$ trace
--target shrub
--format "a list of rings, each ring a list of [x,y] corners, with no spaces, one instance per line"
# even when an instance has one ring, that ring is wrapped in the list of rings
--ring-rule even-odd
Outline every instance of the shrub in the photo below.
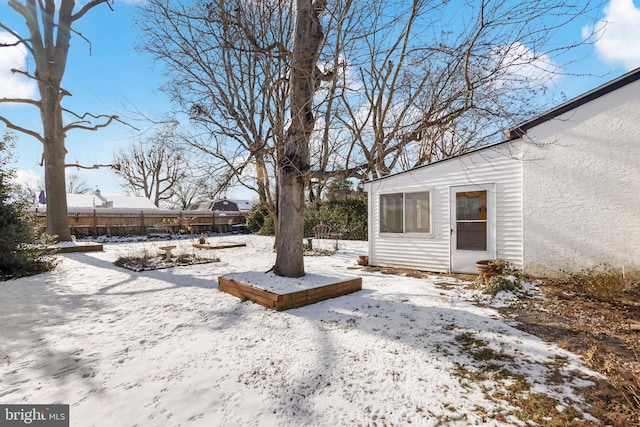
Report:
[[[255,233],[263,235],[275,235],[275,228],[273,220],[271,217],[265,204],[261,203],[257,203],[252,208],[247,217],[245,226],[250,233]]]
[[[516,290],[521,288],[522,286],[519,280],[514,276],[495,276],[490,278],[489,283],[483,287],[483,293],[495,296],[500,292],[505,291],[507,292]]]
[[[567,288],[587,298],[599,301],[615,302],[623,297],[625,291],[630,291],[634,282],[627,277],[623,277],[622,271],[605,264],[599,265],[576,272],[562,272],[556,277],[546,280],[546,284]]]
[[[25,196],[21,196],[19,188],[11,183],[14,174],[13,170],[6,168],[11,158],[8,150],[12,147],[8,135],[0,143],[0,153],[4,153],[0,158],[0,280],[7,280],[37,274],[55,269],[56,261],[51,255],[52,251],[49,247],[52,242],[51,238],[42,233],[35,217],[27,212],[29,201]]]
[[[329,201],[313,201],[306,206],[304,220],[304,232],[306,237],[314,237],[313,228],[321,222],[329,226],[332,233],[340,233],[342,239],[353,240],[367,240],[368,208],[366,195],[361,193],[340,198],[334,198]],[[247,216],[246,227],[249,232],[264,235],[275,235],[275,227],[273,221],[264,204],[260,203],[255,205]]]
[[[317,201],[310,203],[305,211],[305,236],[313,236],[313,227],[321,222],[328,225],[333,233],[340,233],[343,239],[352,240],[367,240],[368,209],[366,195],[359,195],[345,197],[324,202]]]

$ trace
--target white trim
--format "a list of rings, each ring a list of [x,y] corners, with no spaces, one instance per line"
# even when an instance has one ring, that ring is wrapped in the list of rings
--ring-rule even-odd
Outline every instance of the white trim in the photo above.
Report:
[[[497,219],[496,198],[497,183],[485,183],[483,184],[459,185],[453,185],[449,186],[449,224],[450,228],[449,239],[449,271],[460,273],[472,273],[476,270],[471,263],[480,260],[480,258],[496,259],[497,244],[496,219]],[[454,198],[458,192],[487,191],[487,251],[455,251],[454,239],[457,238],[456,215],[456,205]],[[458,258],[460,259],[454,267],[454,260],[455,252],[459,253]],[[467,255],[466,257],[460,256],[463,254]]]

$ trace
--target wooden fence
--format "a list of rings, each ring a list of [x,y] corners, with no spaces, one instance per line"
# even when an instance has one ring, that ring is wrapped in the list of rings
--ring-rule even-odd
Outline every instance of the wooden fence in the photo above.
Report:
[[[68,211],[68,221],[71,233],[77,237],[98,236],[102,235],[111,236],[140,235],[189,234],[200,234],[206,232],[232,232],[236,224],[244,224],[245,220],[244,215],[218,214],[211,211],[144,210],[131,209],[84,209]],[[33,209],[39,222],[46,231],[46,212]]]

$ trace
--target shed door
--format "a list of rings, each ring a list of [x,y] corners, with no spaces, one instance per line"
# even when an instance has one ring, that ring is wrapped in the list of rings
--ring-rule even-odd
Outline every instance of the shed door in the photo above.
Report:
[[[495,214],[494,209],[493,184],[487,185],[478,185],[451,187],[451,234],[451,240],[450,244],[451,250],[451,271],[459,273],[477,273],[474,263],[479,260],[495,258],[495,249],[494,222]]]

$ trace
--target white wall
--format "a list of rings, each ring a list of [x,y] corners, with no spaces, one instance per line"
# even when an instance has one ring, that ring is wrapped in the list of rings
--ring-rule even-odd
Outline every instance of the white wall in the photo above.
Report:
[[[369,260],[371,265],[402,267],[439,272],[448,272],[450,265],[450,186],[481,184],[495,184],[496,192],[496,257],[505,258],[517,265],[522,265],[522,171],[520,159],[521,153],[520,140],[483,149],[470,155],[452,159],[409,171],[365,184],[365,189],[369,194]],[[380,235],[379,230],[379,195],[384,192],[395,191],[415,191],[427,190],[432,191],[433,234],[429,236],[405,235]]]
[[[619,267],[623,265],[640,268],[640,82],[635,82],[586,104],[568,113],[533,128],[524,137],[524,259],[528,272],[544,275],[560,269],[576,270],[596,264],[606,263]]]

